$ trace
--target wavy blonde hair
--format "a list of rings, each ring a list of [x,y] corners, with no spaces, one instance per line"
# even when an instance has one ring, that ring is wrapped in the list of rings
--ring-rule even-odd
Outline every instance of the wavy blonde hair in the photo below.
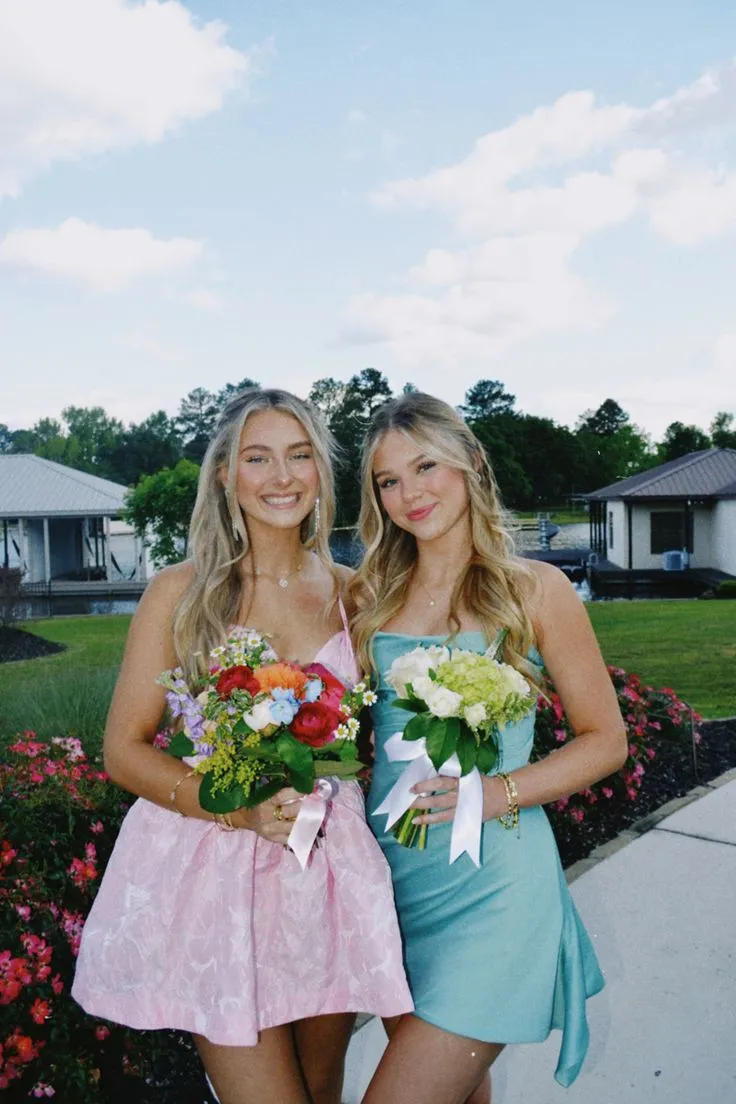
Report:
[[[457,412],[449,405],[429,395],[415,392],[392,400],[376,410],[367,433],[362,462],[362,499],[359,526],[365,557],[349,588],[355,610],[352,620],[352,631],[358,657],[365,670],[375,670],[372,647],[373,635],[400,611],[406,600],[417,562],[417,548],[414,536],[397,526],[384,511],[373,471],[375,454],[387,432],[395,430],[409,438],[422,455],[464,473],[469,501],[472,555],[453,587],[450,605],[451,639],[460,629],[459,609],[465,608],[478,619],[489,642],[501,628],[507,630],[502,657],[527,677],[535,678],[535,668],[526,660],[535,638],[527,601],[533,579],[531,570],[515,557],[508,515],[504,511],[492,469],[483,447]]]
[[[195,576],[177,605],[173,620],[174,648],[186,677],[195,681],[206,673],[206,659],[211,649],[222,642],[228,629],[237,619],[242,598],[243,577],[240,564],[250,551],[247,521],[237,500],[236,485],[241,434],[249,417],[262,411],[275,410],[291,415],[301,424],[312,446],[319,479],[319,503],[302,522],[300,535],[303,547],[315,551],[333,576],[337,595],[338,581],[329,546],[329,537],[335,514],[334,485],[332,462],[333,444],[331,435],[317,410],[308,403],[283,390],[248,388],[236,394],[222,410],[201,466],[197,495],[189,530],[189,551]],[[223,484],[222,471],[228,474]]]

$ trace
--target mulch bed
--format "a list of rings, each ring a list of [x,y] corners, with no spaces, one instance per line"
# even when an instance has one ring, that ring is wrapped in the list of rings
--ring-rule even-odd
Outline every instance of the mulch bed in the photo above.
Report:
[[[0,627],[0,663],[33,659],[57,653],[65,650],[65,646],[60,644],[49,641],[27,631],[11,627]]]
[[[595,847],[615,837],[634,823],[655,811],[670,800],[684,795],[695,786],[709,782],[736,765],[736,718],[725,720],[705,721],[701,726],[701,741],[694,751],[690,743],[668,740],[655,743],[656,758],[649,764],[638,798],[635,802],[607,807],[605,819],[595,822],[577,824],[557,818],[554,828],[563,866],[567,867],[580,859],[587,857]]]

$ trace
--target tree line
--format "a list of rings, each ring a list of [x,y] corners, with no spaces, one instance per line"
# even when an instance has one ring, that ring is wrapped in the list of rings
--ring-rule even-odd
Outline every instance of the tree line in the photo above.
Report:
[[[533,510],[568,503],[570,499],[690,452],[714,446],[736,448],[736,420],[731,412],[718,412],[707,433],[697,426],[674,421],[657,442],[633,423],[628,413],[611,397],[594,410],[582,411],[573,430],[550,419],[517,410],[516,399],[499,380],[481,379],[468,390],[459,409],[487,450],[506,504],[517,510]],[[241,388],[260,385],[248,377],[214,392],[199,387],[186,394],[173,418],[160,409],[141,422],[125,425],[100,407],[65,407],[59,419],[43,418],[28,429],[10,430],[0,423],[0,453],[32,453],[134,488],[129,498],[130,519],[138,525],[141,505],[148,500],[149,522],[153,501],[156,517],[163,511],[185,519],[178,528],[185,529],[199,466],[219,414],[227,401]],[[326,377],[315,382],[308,397],[324,414],[338,445],[337,479],[338,525],[354,525],[359,509],[359,445],[374,410],[393,395],[387,378],[375,368],[366,368],[345,382]],[[417,390],[410,383],[403,390]]]

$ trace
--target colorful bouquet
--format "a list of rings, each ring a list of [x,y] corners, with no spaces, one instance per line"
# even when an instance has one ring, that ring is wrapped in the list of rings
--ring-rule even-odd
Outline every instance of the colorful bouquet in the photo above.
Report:
[[[490,773],[498,763],[500,728],[521,719],[535,708],[536,696],[527,680],[516,669],[493,658],[502,642],[503,635],[484,654],[441,646],[419,647],[395,659],[385,679],[398,696],[392,705],[415,714],[402,732],[397,732],[386,742],[386,752],[390,761],[408,761],[409,765],[375,813],[387,813],[387,828],[394,826],[394,835],[403,846],[425,848],[427,825],[419,827],[411,823],[418,812],[410,807],[415,795],[411,788],[418,782],[440,774],[459,778],[459,791],[452,836],[450,863],[466,850],[478,866],[483,797],[481,773]]]
[[[199,792],[200,806],[214,813],[228,813],[263,802],[288,785],[323,802],[330,787],[314,787],[317,779],[354,779],[364,765],[357,759],[356,738],[359,731],[358,712],[375,701],[375,696],[362,682],[350,690],[319,662],[305,667],[279,660],[266,640],[253,630],[233,628],[224,644],[209,653],[209,674],[200,686],[189,687],[180,668],[165,672],[156,680],[166,688],[169,710],[182,726],[168,744],[168,753],[187,760],[202,777]],[[292,833],[299,841],[302,808]],[[324,815],[324,808],[309,848]],[[301,845],[297,852],[301,858],[305,848]]]

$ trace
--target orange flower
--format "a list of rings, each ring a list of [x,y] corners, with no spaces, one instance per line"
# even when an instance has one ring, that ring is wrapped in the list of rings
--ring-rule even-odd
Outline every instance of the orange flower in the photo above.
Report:
[[[254,671],[254,676],[260,687],[261,691],[270,692],[276,689],[292,690],[298,699],[307,685],[308,679],[299,668],[287,663],[280,662],[267,665]]]

